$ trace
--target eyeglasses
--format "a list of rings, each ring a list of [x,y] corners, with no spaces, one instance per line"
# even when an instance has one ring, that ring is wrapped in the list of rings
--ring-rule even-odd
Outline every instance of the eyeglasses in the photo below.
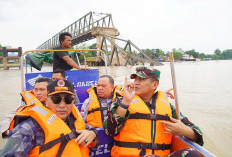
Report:
[[[71,96],[59,97],[61,96],[53,96],[49,98],[53,101],[54,104],[60,104],[61,100],[64,99],[64,102],[69,105],[70,104],[73,102],[74,98]]]

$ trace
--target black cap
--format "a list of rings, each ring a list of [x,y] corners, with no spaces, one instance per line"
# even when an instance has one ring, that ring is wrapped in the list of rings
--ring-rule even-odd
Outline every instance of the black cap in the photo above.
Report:
[[[48,94],[49,95],[51,95],[59,93],[63,93],[74,94],[74,86],[70,81],[66,80],[58,80],[50,82],[47,86]]]

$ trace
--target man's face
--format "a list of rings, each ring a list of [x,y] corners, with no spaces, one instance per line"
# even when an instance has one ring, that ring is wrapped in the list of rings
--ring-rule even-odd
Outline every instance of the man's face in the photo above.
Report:
[[[66,119],[70,114],[71,113],[74,101],[74,99],[73,95],[68,94],[64,93],[59,93],[57,94],[53,94],[55,95],[48,96],[46,104],[47,107],[59,117],[63,120],[67,120]],[[60,98],[62,97],[62,99]],[[61,102],[60,100],[61,99]]]
[[[47,87],[48,83],[46,82],[39,82],[35,84],[34,89],[34,94],[38,100],[42,103],[44,103],[47,97]]]
[[[70,48],[71,48],[71,37],[66,35],[65,34],[65,39],[62,41],[61,42],[62,47],[67,49]]]
[[[65,78],[61,75],[61,73],[53,73],[52,76],[52,81],[60,80],[64,80],[65,79],[66,80],[66,78]]]
[[[97,86],[97,92],[98,96],[105,99],[110,97],[113,91],[114,87],[109,81],[110,80],[106,77],[102,78],[101,77],[98,81]]]
[[[134,80],[135,88],[135,94],[141,97],[146,96],[151,93],[155,93],[154,92],[158,86],[159,85],[158,81],[155,81],[150,78],[142,78],[138,76],[136,76]]]

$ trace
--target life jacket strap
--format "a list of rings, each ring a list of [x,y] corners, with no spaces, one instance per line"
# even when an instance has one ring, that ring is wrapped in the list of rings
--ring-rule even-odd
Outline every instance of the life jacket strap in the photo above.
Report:
[[[74,131],[70,133],[65,135],[64,134],[60,134],[62,135],[58,138],[45,144],[40,147],[39,152],[40,153],[41,153],[51,148],[60,142],[61,142],[61,144],[58,151],[57,156],[58,157],[59,157],[63,154],[62,153],[68,142],[74,138],[78,137],[80,135],[78,134]]]
[[[141,119],[156,120],[162,120],[171,121],[168,115],[163,115],[157,114],[153,115],[155,114],[148,114],[137,113],[133,114],[130,114],[129,120],[130,119]]]
[[[88,110],[88,114],[93,113],[91,112],[99,111],[108,110],[108,107],[98,107],[98,108],[90,110],[89,112]]]
[[[127,142],[115,141],[115,145],[119,147],[137,148],[140,150],[141,148],[140,156],[144,156],[146,153],[146,149],[158,150],[162,150],[162,151],[166,150],[170,150],[171,146],[171,144],[163,144],[149,143],[133,142]]]

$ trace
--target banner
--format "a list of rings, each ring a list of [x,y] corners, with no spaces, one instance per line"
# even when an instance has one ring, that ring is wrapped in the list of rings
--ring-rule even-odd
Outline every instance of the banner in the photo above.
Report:
[[[74,88],[79,99],[80,103],[76,104],[74,104],[78,107],[79,111],[81,107],[84,101],[84,100],[88,98],[87,89],[94,85],[94,86],[98,84],[97,83],[99,76],[99,70],[97,69],[91,69],[90,71],[78,70],[66,71],[66,79],[73,83],[74,84]],[[25,85],[26,85],[25,89],[28,90],[32,90],[34,87],[35,82],[37,78],[44,77],[52,78],[52,72],[43,72],[39,73],[31,73],[25,74]]]

